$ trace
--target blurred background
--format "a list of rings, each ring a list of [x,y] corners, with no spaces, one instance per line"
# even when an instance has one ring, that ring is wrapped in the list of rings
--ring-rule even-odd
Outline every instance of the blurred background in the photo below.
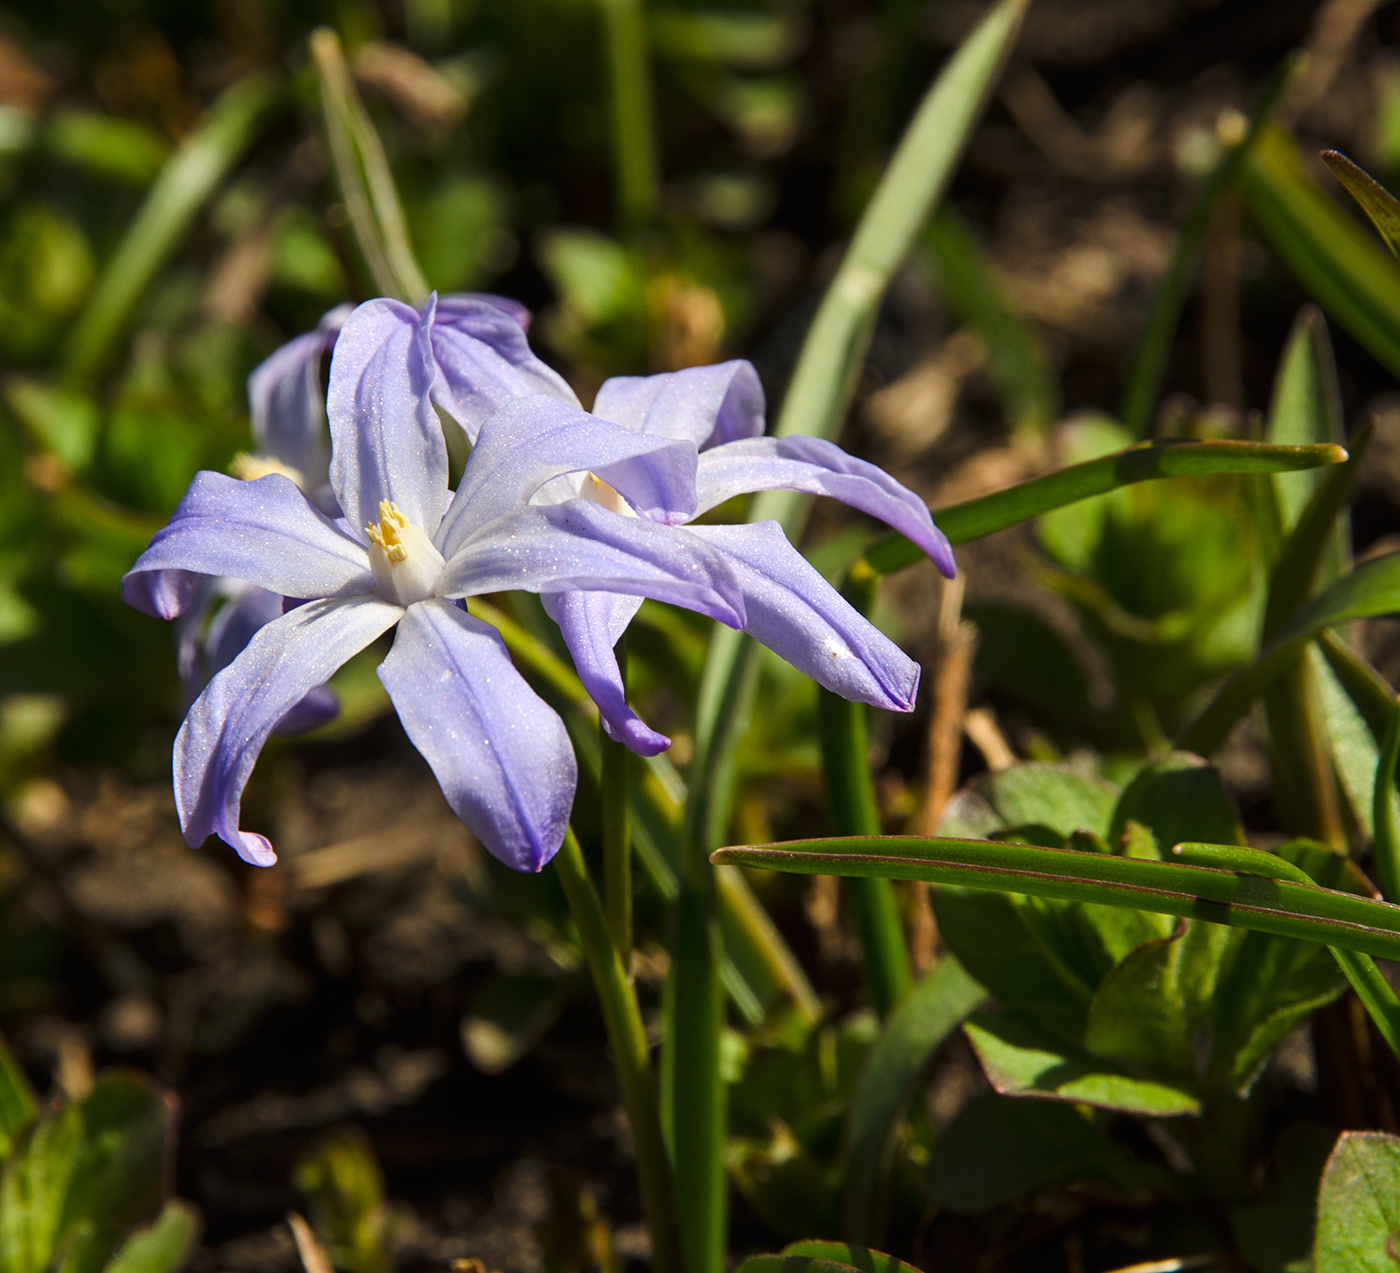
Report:
[[[374,296],[327,153],[308,35],[334,28],[397,180],[412,245],[433,288],[503,292],[536,312],[531,343],[589,400],[605,377],[750,357],[776,405],[821,292],[900,132],[943,59],[985,9],[973,0],[649,0],[643,9],[654,93],[657,182],[638,200],[614,172],[604,0],[10,0],[0,5],[0,985],[0,1026],[39,1089],[82,1093],[96,1068],[136,1064],[178,1092],[182,1112],[176,1188],[204,1213],[200,1273],[282,1273],[298,1265],[284,1213],[304,1206],[341,1135],[371,1197],[387,1190],[378,1237],[342,1260],[359,1273],[472,1258],[518,1273],[609,1267],[647,1253],[618,1096],[558,885],[500,870],[456,821],[390,711],[367,658],[339,673],[340,718],[306,738],[271,743],[245,799],[245,824],[271,833],[283,863],[258,872],[216,842],[192,852],[180,840],[169,789],[169,753],[182,705],[170,628],[122,606],[117,582],[200,468],[226,469],[250,444],[244,381],[255,364],[337,304]],[[944,205],[886,301],[842,445],[887,467],[937,507],[1124,443],[1112,423],[1152,302],[1205,181],[1290,50],[1311,54],[1280,108],[1313,179],[1335,192],[1315,153],[1336,146],[1387,182],[1400,176],[1400,4],[1342,0],[1034,0],[1013,61]],[[1261,593],[1247,563],[1238,489],[1217,484],[1178,525],[1164,487],[1132,507],[1158,527],[1152,545],[1120,537],[1116,566],[1078,522],[1003,533],[960,553],[967,613],[981,632],[958,776],[1089,747],[1110,758],[1159,739],[1194,691],[1249,656]],[[1153,422],[1158,435],[1247,436],[1305,292],[1257,219],[1248,191],[1216,206]],[[734,1032],[735,1131],[765,1149],[735,1149],[736,1243],[753,1247],[822,1226],[812,1204],[774,1194],[770,1115],[816,1065],[806,1111],[840,1097],[870,1033],[851,927],[830,881],[754,881],[829,1007],[825,1058],[766,1070],[754,1059],[782,1038]],[[743,747],[733,838],[752,842],[823,830],[812,684],[773,660]],[[633,685],[682,773],[707,630],[690,615],[647,604],[632,634]],[[1006,1268],[1059,1268],[1067,1232],[1086,1250],[1132,1255],[1131,1206],[1083,1200],[1015,1220]],[[873,724],[882,811],[889,830],[916,829],[928,803],[926,705],[911,718]],[[1400,532],[1400,445],[1383,428],[1363,470],[1352,535],[1360,553]],[[926,565],[892,578],[878,620],[935,673],[940,587]],[[1395,1123],[1387,1092],[1309,1087],[1310,1054],[1277,1077],[1278,1101],[1354,1127]],[[984,1221],[930,1216],[914,1184],[901,1241],[971,1269],[991,1242]],[[1389,370],[1334,326],[1345,416],[1400,413]],[[1253,830],[1273,826],[1261,743],[1246,729],[1220,762]],[[804,546],[834,580],[871,538],[868,523],[824,506]],[[943,1127],[986,1082],[955,1043],[930,1087],[927,1122]],[[665,974],[663,898],[643,892],[638,982],[654,989]],[[1377,622],[1360,639],[1381,670],[1400,671],[1400,643]],[[1187,636],[1147,628],[1167,611],[1188,614]],[[595,793],[583,784],[578,821],[596,829]],[[513,617],[550,639],[527,604]]]

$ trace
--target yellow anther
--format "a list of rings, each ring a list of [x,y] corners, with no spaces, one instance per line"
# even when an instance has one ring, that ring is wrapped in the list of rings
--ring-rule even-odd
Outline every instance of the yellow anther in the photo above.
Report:
[[[386,499],[379,503],[379,521],[366,525],[366,532],[371,542],[381,548],[390,562],[401,563],[406,559],[408,550],[402,541],[400,533],[408,523],[394,504]]]

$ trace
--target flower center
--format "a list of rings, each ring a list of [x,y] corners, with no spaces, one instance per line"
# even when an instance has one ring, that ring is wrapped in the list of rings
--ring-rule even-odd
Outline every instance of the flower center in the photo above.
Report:
[[[380,501],[378,521],[367,525],[370,564],[377,591],[387,600],[403,607],[433,597],[444,563],[444,558],[421,528],[407,520],[391,501]]]
[[[611,511],[627,517],[637,517],[636,513],[616,489],[590,471],[585,476],[580,493],[582,497],[590,500]]]

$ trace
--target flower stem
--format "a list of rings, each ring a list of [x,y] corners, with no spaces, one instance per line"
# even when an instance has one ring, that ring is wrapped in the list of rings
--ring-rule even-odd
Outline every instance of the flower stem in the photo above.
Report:
[[[832,829],[838,835],[881,835],[880,819],[869,766],[865,705],[850,701],[822,688],[819,692],[819,728],[825,785]],[[892,883],[885,879],[867,878],[848,880],[846,887],[855,912],[863,949],[865,977],[877,1011],[883,1017],[912,989],[913,980],[903,927]],[[873,607],[879,577],[862,563],[857,563],[844,584],[843,594],[859,612],[867,616]]]
[[[639,1004],[609,931],[607,919],[573,831],[568,829],[561,849],[554,859],[598,994],[611,1051],[632,1134],[644,1210],[653,1245],[652,1266],[656,1273],[681,1273],[682,1265],[671,1167],[661,1129],[656,1090]]]
[[[610,738],[600,724],[602,751],[601,785],[604,892],[607,918],[614,944],[626,968],[629,961],[632,941],[631,822],[629,800],[629,779],[630,753],[626,746]],[[627,672],[626,633],[616,647],[619,667],[625,689]]]
[[[617,217],[623,228],[634,229],[644,225],[654,217],[657,200],[657,180],[646,30],[642,10],[643,0],[600,0],[605,24],[610,81]]]

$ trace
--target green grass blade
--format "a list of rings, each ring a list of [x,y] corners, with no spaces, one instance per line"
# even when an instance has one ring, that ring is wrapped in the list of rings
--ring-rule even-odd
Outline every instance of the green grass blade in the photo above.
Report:
[[[1179,734],[1176,746],[1208,756],[1220,746],[1233,726],[1292,660],[1306,642],[1329,628],[1352,620],[1400,612],[1400,552],[1368,561],[1343,577],[1299,610],[1254,663],[1229,677],[1203,712]]]
[[[1321,157],[1338,180],[1367,215],[1393,254],[1400,255],[1400,202],[1383,186],[1346,156],[1335,150],[1322,151]]]
[[[1158,291],[1125,391],[1121,412],[1126,425],[1135,436],[1142,437],[1149,433],[1167,361],[1213,212],[1223,196],[1238,184],[1251,146],[1292,77],[1295,62],[1285,61],[1270,81],[1243,137],[1227,152],[1210,175],[1184,225]]]
[[[1233,925],[1391,959],[1400,958],[1400,906],[1302,883],[1176,862],[1160,862],[1106,854],[987,841],[913,837],[853,837],[845,839],[792,841],[779,845],[725,848],[716,853],[713,860],[797,873],[871,876],[979,888],[1115,906]]]
[[[430,292],[410,243],[406,220],[383,145],[356,90],[337,35],[328,27],[320,27],[310,36],[310,50],[317,70],[326,136],[336,179],[352,231],[379,292],[418,305]]]
[[[733,746],[748,715],[757,670],[753,643],[730,629],[720,628],[714,633],[701,688],[682,848],[682,886],[668,1000],[668,1023],[663,1105],[671,1114],[687,1273],[719,1273],[725,1259],[727,1220],[722,1151],[724,1139],[724,1090],[718,1068],[721,998],[718,992],[721,945],[713,915],[715,888],[706,855],[722,841],[728,819],[733,783]],[[868,345],[876,310],[890,279],[949,180],[1015,38],[1028,0],[1002,0],[954,53],[925,98],[868,205],[841,266],[807,334],[774,431],[780,435],[835,436],[843,419]],[[801,529],[811,497],[770,490],[753,500],[749,520],[777,519],[791,537]]]
[[[965,543],[1031,519],[1050,511],[1137,482],[1180,476],[1286,472],[1345,462],[1348,452],[1335,445],[1279,446],[1243,441],[1172,441],[1145,443],[934,512],[934,521],[954,545]],[[890,534],[873,545],[866,554],[866,562],[875,573],[886,574],[913,564],[924,557],[920,549],[900,534]]]
[[[1295,142],[1279,130],[1265,129],[1251,149],[1245,168],[1245,186],[1250,213],[1273,249],[1310,295],[1392,374],[1400,374],[1400,265],[1303,171]]]
[[[925,237],[925,256],[937,281],[939,292],[951,313],[979,337],[987,348],[989,374],[1003,401],[1009,421],[1015,429],[1041,434],[1055,422],[1059,411],[1058,388],[1037,335],[1010,306],[986,256],[967,223],[950,207],[943,207],[931,221]]]
[[[253,72],[225,91],[210,109],[207,120],[187,136],[162,169],[113,254],[93,294],[68,337],[64,353],[64,369],[70,377],[87,378],[100,372],[142,293],[177,248],[201,208],[251,142],[270,109],[284,99],[281,81],[264,72]]]
[[[825,791],[831,828],[839,835],[879,835],[882,829],[869,761],[865,705],[818,688],[818,726]],[[903,925],[893,888],[887,880],[852,880],[847,891],[861,939],[865,979],[877,1013],[883,1018],[912,990],[913,982]],[[875,600],[879,578],[858,566],[847,579],[843,594],[859,613],[868,616]]]
[[[893,1012],[868,1055],[851,1098],[846,1121],[846,1165],[843,1209],[845,1234],[852,1243],[877,1243],[882,1240],[884,1199],[899,1124],[932,1057],[942,1043],[985,998],[985,992],[951,955],[945,955]]]
[[[1397,825],[1394,791],[1394,782],[1397,765],[1400,761],[1400,700],[1392,703],[1390,719],[1382,744],[1377,767],[1373,800],[1376,869],[1382,893],[1390,902],[1400,900],[1400,829]]]
[[[617,218],[626,230],[645,226],[655,215],[657,200],[656,148],[653,132],[647,32],[642,12],[643,0],[600,0],[605,26],[610,86],[614,177]]]

